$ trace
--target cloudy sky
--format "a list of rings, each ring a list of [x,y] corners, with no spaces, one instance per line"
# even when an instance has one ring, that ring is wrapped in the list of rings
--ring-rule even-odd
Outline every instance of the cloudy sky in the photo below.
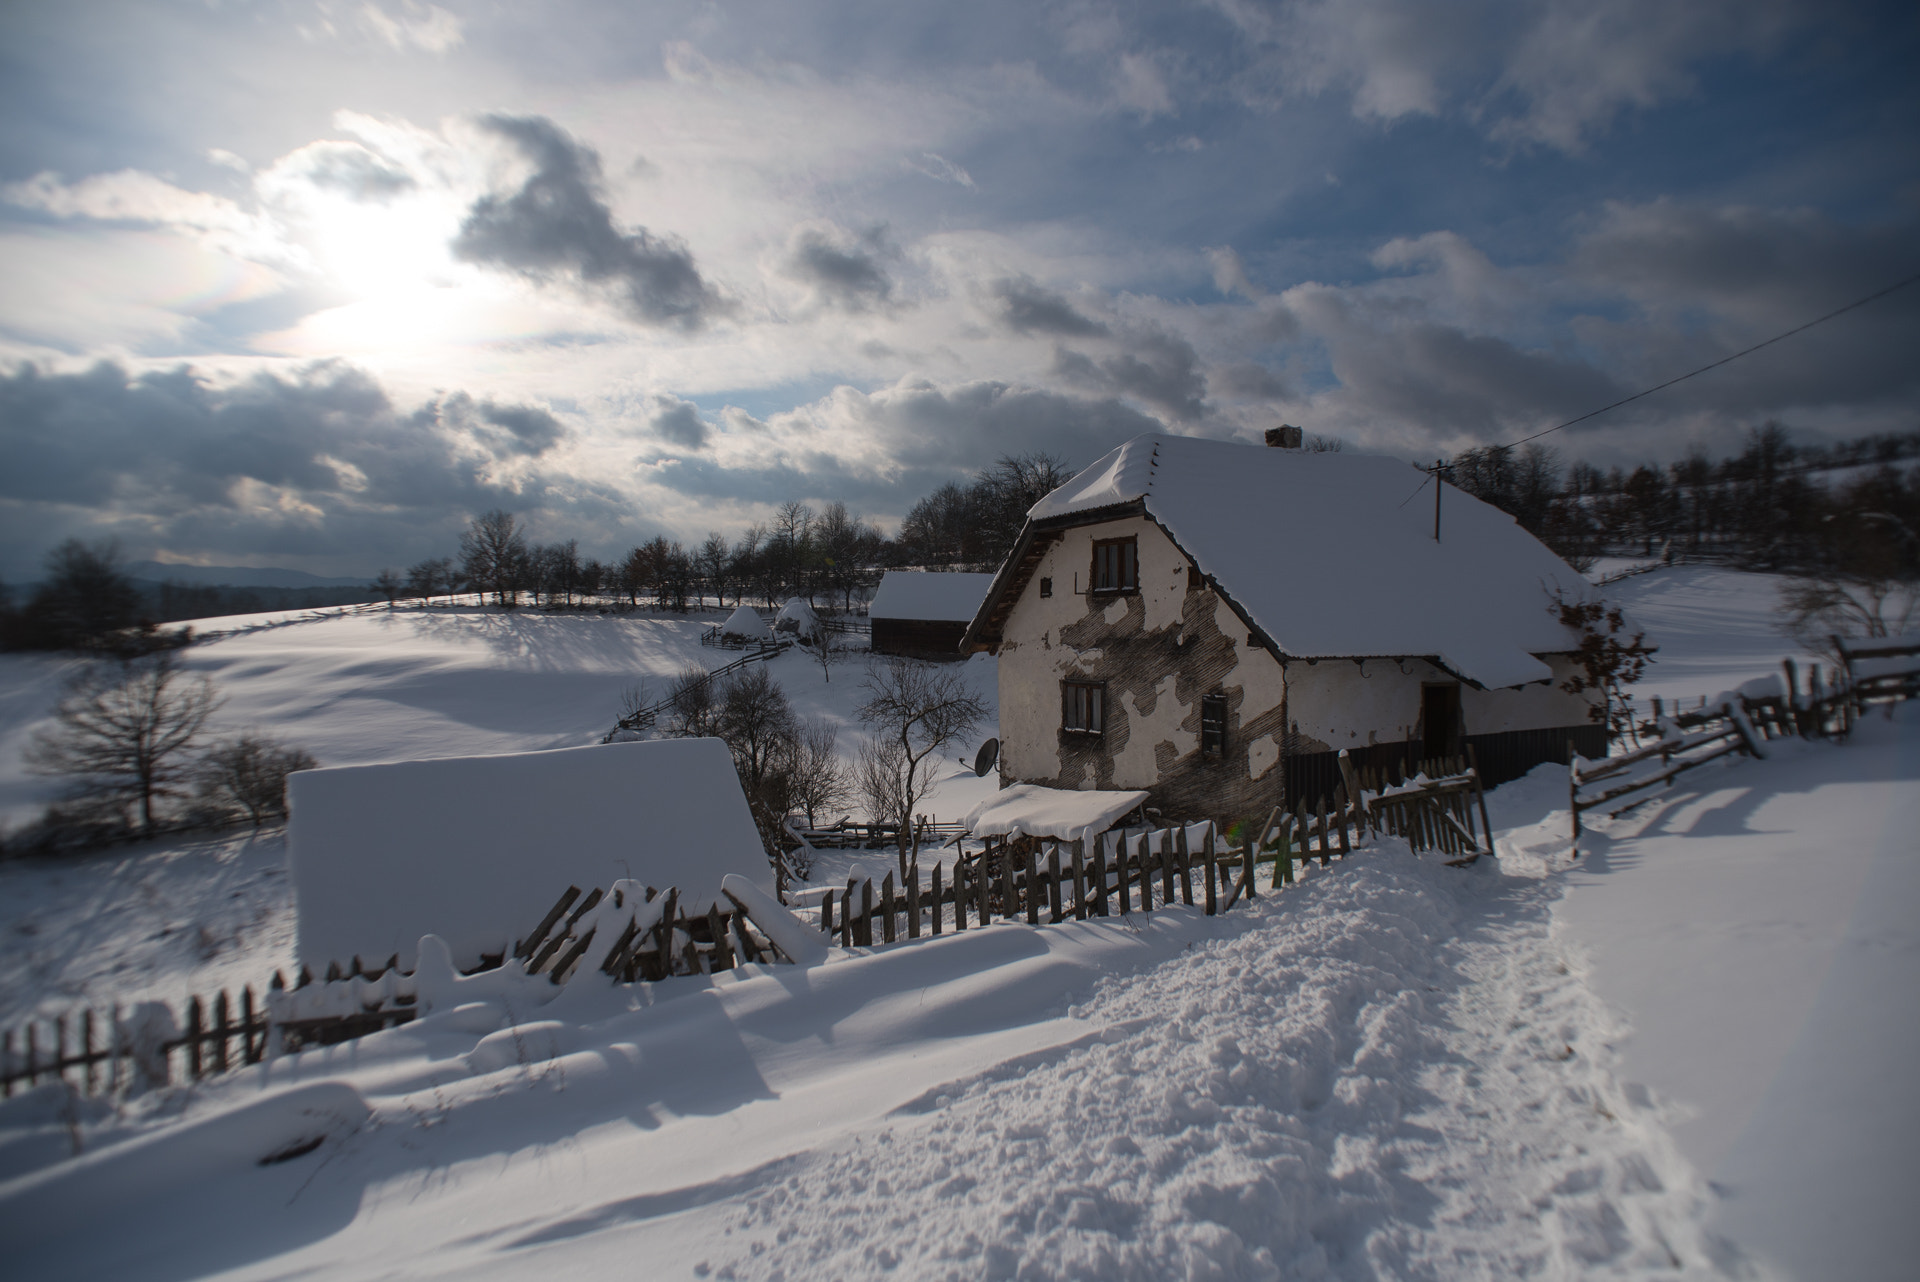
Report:
[[[653,535],[732,534],[782,499],[840,500],[887,526],[928,489],[1014,450],[1045,449],[1080,464],[1141,429],[1249,438],[1281,420],[1411,459],[1523,435],[1757,341],[1920,269],[1920,9],[1777,0],[1194,0],[1190,3],[479,3],[409,0],[19,0],[0,14],[0,575],[19,581],[59,537],[114,535],[134,557],[362,574],[449,550],[469,515],[498,505],[602,555]],[[1557,439],[1567,454],[1606,463],[1727,447],[1766,418],[1830,437],[1920,427],[1920,286]]]

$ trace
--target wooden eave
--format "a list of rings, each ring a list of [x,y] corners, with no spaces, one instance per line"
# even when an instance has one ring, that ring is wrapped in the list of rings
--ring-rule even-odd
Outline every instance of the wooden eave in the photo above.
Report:
[[[1067,529],[1145,515],[1144,499],[1137,500],[1025,523],[1014,549],[1001,565],[979,609],[960,643],[963,653],[998,652],[1004,623],[1044,555]]]

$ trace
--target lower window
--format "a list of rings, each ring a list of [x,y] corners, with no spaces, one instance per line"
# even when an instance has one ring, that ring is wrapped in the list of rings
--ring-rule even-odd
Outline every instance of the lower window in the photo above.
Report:
[[[1063,697],[1063,728],[1071,733],[1100,734],[1104,732],[1104,683],[1068,681],[1062,683]]]
[[[1228,707],[1227,696],[1223,693],[1203,696],[1201,703],[1200,746],[1203,756],[1218,757],[1224,756]]]

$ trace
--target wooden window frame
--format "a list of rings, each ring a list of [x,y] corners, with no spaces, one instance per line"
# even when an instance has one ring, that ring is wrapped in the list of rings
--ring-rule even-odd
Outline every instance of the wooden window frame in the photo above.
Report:
[[[1062,704],[1062,731],[1067,734],[1095,738],[1104,736],[1106,682],[1102,681],[1080,680],[1063,680],[1061,684]]]
[[[1053,590],[1052,578],[1043,576],[1039,580],[1039,588],[1038,595],[1042,598],[1051,598]]]
[[[1211,759],[1221,759],[1225,757],[1227,744],[1228,696],[1223,692],[1214,692],[1202,697],[1200,707],[1200,751],[1202,756]],[[1216,709],[1218,716],[1209,716]]]
[[[1122,595],[1137,594],[1139,590],[1138,536],[1126,536],[1118,538],[1094,540],[1092,546],[1092,561],[1089,583],[1090,595]],[[1109,582],[1103,572],[1103,554],[1109,549],[1115,549],[1110,565],[1114,582]]]

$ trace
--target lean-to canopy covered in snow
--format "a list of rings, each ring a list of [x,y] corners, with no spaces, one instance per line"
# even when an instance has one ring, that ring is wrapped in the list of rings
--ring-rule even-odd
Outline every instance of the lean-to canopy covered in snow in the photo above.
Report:
[[[1578,640],[1549,609],[1555,589],[1580,599],[1592,593],[1585,579],[1503,512],[1447,485],[1442,500],[1442,541],[1433,541],[1433,484],[1403,461],[1352,453],[1315,453],[1157,434],[1134,437],[1030,508],[1020,544],[1006,561],[967,634],[970,649],[995,646],[1004,612],[1025,583],[1026,552],[1051,530],[1140,514],[1158,523],[1271,649],[1284,658],[1428,657],[1468,681],[1492,690],[1547,679],[1551,671],[1536,655],[1571,651]]]
[[[886,571],[869,609],[870,617],[880,619],[965,622],[973,618],[994,580],[994,576],[987,574],[948,572]]]
[[[976,807],[965,820],[973,837],[1036,835],[1066,841],[1090,838],[1108,830],[1118,820],[1149,797],[1146,791],[1067,790],[1028,784],[1012,784]]]
[[[432,932],[448,942],[456,965],[467,968],[525,936],[569,885],[588,890],[627,877],[663,891],[676,886],[688,911],[700,911],[719,898],[722,877],[735,873],[770,887],[770,869],[727,748],[718,739],[683,739],[303,771],[290,776],[289,862],[297,898],[297,953],[314,970],[358,956],[373,966],[398,953],[402,969],[411,970],[420,937]]]
[[[754,609],[742,605],[723,623],[721,631],[722,635],[750,639],[759,639],[770,638],[772,634],[764,620]]]

